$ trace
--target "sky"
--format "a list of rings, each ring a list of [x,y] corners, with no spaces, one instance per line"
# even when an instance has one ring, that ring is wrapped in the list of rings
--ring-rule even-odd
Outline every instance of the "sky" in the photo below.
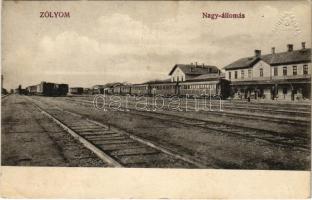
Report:
[[[8,89],[15,88],[20,84],[24,87],[46,81],[60,83],[68,83],[70,87],[89,87],[93,85],[114,82],[140,83],[145,81],[159,79],[166,79],[172,67],[176,64],[203,63],[221,68],[242,57],[252,56],[255,49],[260,49],[264,55],[271,52],[271,47],[276,47],[276,52],[285,52],[287,44],[294,44],[294,49],[301,49],[301,42],[305,41],[308,49],[311,45],[311,11],[309,1],[241,2],[225,2],[153,1],[149,2],[141,1],[55,1],[51,2],[47,1],[38,2],[34,1],[5,1],[2,6],[2,73],[4,77],[4,87]],[[212,13],[243,13],[246,18],[236,19],[220,19],[213,20],[201,17],[203,12]],[[40,12],[70,12],[70,18],[40,18]]]

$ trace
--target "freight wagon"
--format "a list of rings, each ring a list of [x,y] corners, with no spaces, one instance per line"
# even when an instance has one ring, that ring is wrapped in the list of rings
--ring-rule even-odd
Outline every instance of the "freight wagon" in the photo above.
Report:
[[[40,84],[26,87],[27,93],[30,95],[34,95],[51,96],[63,96],[67,95],[68,91],[68,84],[60,84],[45,82],[41,82]]]
[[[69,92],[72,94],[80,95],[84,93],[84,88],[80,87],[73,87],[69,89]]]

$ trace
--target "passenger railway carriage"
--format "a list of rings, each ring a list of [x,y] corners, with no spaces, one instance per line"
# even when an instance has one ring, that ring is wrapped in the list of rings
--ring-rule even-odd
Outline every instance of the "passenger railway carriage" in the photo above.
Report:
[[[120,86],[120,94],[122,95],[131,94],[131,85],[122,85],[124,86]]]
[[[179,94],[178,89],[179,91],[178,83],[172,82],[165,82],[161,83],[151,83],[149,84],[150,90],[150,94],[153,95],[158,95],[166,97],[177,95]]]
[[[129,94],[134,95],[142,96],[145,95],[149,95],[151,94],[150,89],[150,85],[148,84],[133,84],[131,87],[131,93]]]
[[[198,97],[198,98],[206,96],[216,97],[224,99],[230,95],[229,85],[229,81],[225,80],[222,78],[214,78],[207,80],[199,80],[180,82],[171,82],[139,84],[130,85],[122,86],[118,86],[114,88],[114,94],[118,94],[125,95],[127,94],[139,96],[151,96],[156,95],[166,97],[178,96],[180,97],[184,96],[193,97]]]
[[[224,99],[228,97],[230,95],[230,91],[229,86],[230,82],[226,80],[221,77],[208,75],[204,75],[185,82],[181,82],[179,85],[179,95],[181,96],[185,96],[187,95],[191,97],[200,97],[207,96],[216,97]]]

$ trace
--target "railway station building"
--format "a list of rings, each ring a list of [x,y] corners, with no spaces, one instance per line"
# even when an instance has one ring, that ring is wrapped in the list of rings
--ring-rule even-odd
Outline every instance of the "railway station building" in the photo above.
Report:
[[[196,64],[190,63],[192,64],[176,64],[172,69],[169,74],[170,77],[171,75],[171,82],[181,82],[190,80],[197,77],[201,75],[208,74],[219,74],[222,72],[216,66],[201,64],[197,64],[197,62],[194,63]]]
[[[236,99],[245,99],[249,97],[253,99],[290,100],[300,100],[311,99],[311,48],[306,48],[303,41],[300,48],[294,51],[292,43],[287,45],[286,51],[278,53],[275,52],[275,48],[273,46],[270,54],[261,55],[261,50],[255,50],[254,56],[239,59],[224,67],[226,80],[231,81],[230,85],[232,93],[231,96]]]

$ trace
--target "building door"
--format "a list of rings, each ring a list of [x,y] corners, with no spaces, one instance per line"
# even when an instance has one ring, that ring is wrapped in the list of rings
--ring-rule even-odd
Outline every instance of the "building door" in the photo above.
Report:
[[[310,84],[304,84],[302,87],[302,95],[304,99],[310,99],[311,97],[311,88]]]
[[[274,100],[275,99],[277,95],[278,89],[277,85],[275,85],[271,87],[271,99]]]
[[[288,90],[287,87],[284,87],[283,90],[283,98],[286,99],[287,91]]]

